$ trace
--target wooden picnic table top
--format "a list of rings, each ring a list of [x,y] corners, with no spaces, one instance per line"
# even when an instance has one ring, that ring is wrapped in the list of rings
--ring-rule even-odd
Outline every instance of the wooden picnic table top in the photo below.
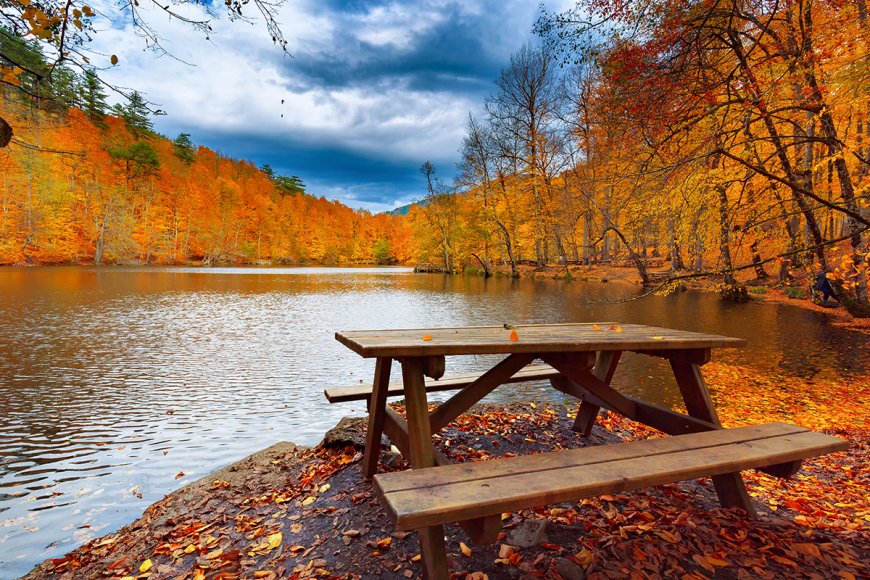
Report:
[[[651,351],[697,349],[744,346],[746,340],[724,336],[641,325],[610,322],[593,323],[543,324],[501,326],[413,329],[350,330],[335,333],[337,340],[363,357],[413,357],[455,355],[608,351]],[[512,341],[510,337],[512,329],[517,331],[518,340]]]

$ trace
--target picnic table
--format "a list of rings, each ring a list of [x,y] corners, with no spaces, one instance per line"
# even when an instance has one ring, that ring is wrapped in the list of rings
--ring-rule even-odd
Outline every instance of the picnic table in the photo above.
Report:
[[[375,488],[400,529],[417,529],[426,573],[428,578],[446,578],[448,574],[442,524],[458,522],[476,543],[495,542],[504,512],[711,475],[722,507],[740,507],[752,518],[755,513],[739,470],[757,468],[784,478],[796,472],[804,458],[847,448],[845,441],[782,423],[723,430],[700,370],[711,358],[712,348],[744,346],[743,339],[641,325],[604,322],[588,323],[387,330],[354,330],[335,333],[337,340],[364,358],[376,358],[373,386],[327,389],[329,401],[368,399],[369,419],[364,461],[365,477],[374,477]],[[660,430],[672,437],[454,465],[434,447],[432,436],[503,383],[548,378],[553,388],[582,400],[573,429],[588,436],[602,407]],[[668,359],[687,411],[683,414],[621,393],[609,384],[624,351]],[[487,372],[438,381],[445,374],[446,356],[506,354]],[[408,460],[411,471],[375,474],[383,432]],[[430,412],[427,391],[461,389]],[[406,414],[404,418],[385,403],[388,396],[404,395]],[[393,360],[401,364],[401,384],[389,382]]]

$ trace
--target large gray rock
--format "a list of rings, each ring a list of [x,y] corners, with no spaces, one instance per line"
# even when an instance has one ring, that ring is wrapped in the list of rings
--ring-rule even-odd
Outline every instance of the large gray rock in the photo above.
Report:
[[[365,449],[367,426],[367,418],[363,417],[354,418],[348,417],[343,417],[336,426],[331,429],[325,434],[323,443],[325,447],[334,448],[341,448],[351,445],[360,449]]]
[[[546,532],[547,520],[526,520],[508,533],[505,541],[508,544],[526,548],[549,542]]]
[[[555,566],[560,575],[566,580],[584,580],[585,576],[585,572],[582,567],[571,561],[565,558],[560,558],[556,560]]]

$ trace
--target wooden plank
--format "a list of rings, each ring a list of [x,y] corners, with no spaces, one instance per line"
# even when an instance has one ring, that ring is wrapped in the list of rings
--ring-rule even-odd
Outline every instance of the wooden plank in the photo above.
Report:
[[[406,414],[407,419],[409,442],[409,452],[406,456],[412,468],[430,467],[434,465],[434,461],[430,425],[428,415],[428,406],[423,375],[423,361],[419,358],[405,358],[401,362],[405,392]]]
[[[410,457],[410,443],[407,423],[403,417],[388,405],[385,410],[384,432],[392,444],[396,446],[405,458]],[[436,449],[433,449],[433,454],[436,465],[449,465],[454,463]]]
[[[508,356],[452,397],[440,405],[430,416],[430,423],[432,432],[438,432],[457,417],[466,411],[473,405],[502,384],[519,370],[526,366],[534,359],[534,355],[521,355],[514,354]]]
[[[424,362],[424,375],[433,379],[434,380],[438,380],[442,378],[445,372],[446,366],[445,356],[441,355],[425,357]]]
[[[488,517],[480,518],[464,521],[459,524],[476,544],[484,544],[493,542],[501,529],[500,514]],[[399,413],[390,407],[386,407],[384,430],[393,445],[398,448],[405,458],[409,458],[410,448],[407,423]],[[452,465],[454,463],[436,448],[432,450],[436,466]]]
[[[720,421],[698,365],[671,358],[670,363],[689,415],[721,427]],[[758,517],[740,474],[736,472],[714,476],[713,481],[720,504],[724,507],[730,507],[734,506],[743,508],[751,518]]]
[[[464,481],[436,484],[430,480],[428,484],[382,494],[389,511],[396,520],[398,529],[410,529],[566,501],[571,501],[606,493],[615,493],[718,474],[725,474],[769,464],[785,462],[847,448],[847,442],[822,434],[804,430],[797,433],[757,439],[750,442],[726,443],[713,446],[676,450],[670,453],[645,454],[629,458],[596,463],[594,469],[576,463],[576,457],[564,451],[529,457],[540,461],[541,465],[523,472],[495,477],[490,476],[491,469],[481,467],[488,463],[509,463],[509,458],[469,464],[466,474],[474,477]],[[381,488],[388,476],[401,474],[381,474],[375,477],[376,487]],[[730,430],[668,438],[674,439],[724,433]],[[611,447],[627,447],[647,442],[643,441],[620,444]],[[423,470],[434,474],[446,468]]]
[[[606,403],[608,407],[615,410],[624,416],[632,419],[636,417],[635,406],[633,402],[607,384],[581,365],[573,364],[560,355],[542,355],[542,359],[551,366],[562,373],[566,378],[574,382],[582,389],[592,394],[598,399]]]
[[[702,366],[711,360],[711,349],[707,348],[701,349],[673,350],[639,350],[633,351],[641,354],[695,364]]]
[[[406,358],[401,361],[405,396],[409,445],[407,457],[413,469],[433,467],[435,462],[428,417],[428,407],[424,379],[424,360],[420,358]],[[443,527],[437,523],[417,530],[427,578],[434,579],[446,579],[448,574]]]
[[[364,357],[388,356],[393,357],[471,354],[575,352],[618,350],[678,350],[744,346],[745,340],[717,335],[631,324],[604,323],[585,323],[530,325],[515,325],[520,340],[510,341],[510,331],[501,326],[450,328],[376,330],[353,330],[336,333],[336,339]],[[615,331],[618,325],[621,331]]]
[[[593,375],[609,386],[616,369],[622,353],[619,351],[606,351],[597,353],[596,362],[593,371]],[[572,430],[580,433],[587,438],[590,434],[600,410],[600,406],[584,399],[572,426]]]
[[[380,452],[381,435],[383,431],[387,393],[391,368],[392,358],[379,358],[376,362],[375,372],[372,390],[373,394],[369,406],[369,415],[363,468],[365,478],[370,479],[375,473]]]
[[[644,456],[661,455],[681,451],[706,448],[726,444],[740,444],[767,438],[784,436],[807,432],[805,428],[785,423],[772,423],[691,434],[607,445],[569,449],[553,453],[546,453],[470,463],[450,464],[435,470],[379,474],[379,483],[384,492],[484,478],[495,478],[522,473],[529,473],[542,470],[560,468],[568,464],[579,466],[593,466],[598,464]]]
[[[335,403],[370,399],[372,395],[372,387],[368,385],[354,385],[342,387],[334,387],[323,390],[329,403]],[[425,380],[427,393],[444,391],[457,390],[463,388],[481,376],[481,372],[463,374],[437,380]],[[519,371],[505,381],[505,384],[550,379],[560,373],[548,365],[539,365],[530,365]],[[399,380],[389,384],[387,397],[395,397],[404,395],[403,383]]]

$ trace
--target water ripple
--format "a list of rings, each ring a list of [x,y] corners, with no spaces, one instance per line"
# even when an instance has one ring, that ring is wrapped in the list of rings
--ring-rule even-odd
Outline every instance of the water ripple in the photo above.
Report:
[[[57,557],[91,538],[122,526],[168,492],[281,439],[312,445],[344,414],[364,414],[363,404],[328,405],[322,395],[324,387],[370,381],[374,367],[334,341],[333,333],[340,329],[579,321],[611,319],[717,332],[750,339],[750,349],[720,355],[762,369],[778,369],[809,376],[867,372],[867,338],[823,325],[822,315],[767,304],[730,308],[707,296],[691,293],[624,304],[593,304],[589,301],[637,291],[636,287],[412,275],[407,269],[295,268],[256,269],[10,268],[0,270],[0,520],[0,577],[20,575],[45,557]],[[673,386],[659,387],[667,374],[662,361],[628,356],[615,381],[627,391],[664,403],[677,397]],[[495,393],[501,399],[539,399],[562,396],[541,384],[516,386]],[[451,373],[491,366],[492,357],[462,357],[449,361]]]

